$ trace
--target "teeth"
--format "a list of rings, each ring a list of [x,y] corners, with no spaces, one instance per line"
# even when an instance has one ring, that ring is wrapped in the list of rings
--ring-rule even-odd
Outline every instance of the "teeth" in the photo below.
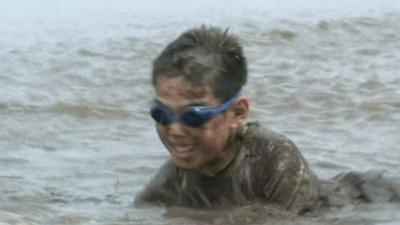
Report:
[[[190,151],[190,146],[176,146],[175,149],[177,152],[186,152]]]

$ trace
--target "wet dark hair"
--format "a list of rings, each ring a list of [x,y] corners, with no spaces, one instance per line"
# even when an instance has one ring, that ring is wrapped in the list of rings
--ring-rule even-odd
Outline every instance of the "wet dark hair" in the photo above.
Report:
[[[185,80],[196,86],[202,85],[206,82],[211,85],[214,96],[218,99],[224,101],[236,94],[245,84],[247,80],[247,67],[246,58],[244,57],[242,47],[237,37],[228,33],[228,29],[224,31],[216,27],[207,27],[203,26],[185,31],[183,34],[169,44],[153,62],[152,81],[154,86],[156,86],[156,81],[158,77],[165,76],[184,76]]]

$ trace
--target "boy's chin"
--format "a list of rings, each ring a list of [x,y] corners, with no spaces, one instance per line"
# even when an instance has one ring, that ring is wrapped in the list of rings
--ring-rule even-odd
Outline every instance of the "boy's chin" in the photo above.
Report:
[[[181,159],[173,158],[174,164],[179,168],[184,170],[197,171],[199,170],[200,166],[196,164],[196,162],[192,159],[193,160],[188,159],[184,160],[185,159]]]

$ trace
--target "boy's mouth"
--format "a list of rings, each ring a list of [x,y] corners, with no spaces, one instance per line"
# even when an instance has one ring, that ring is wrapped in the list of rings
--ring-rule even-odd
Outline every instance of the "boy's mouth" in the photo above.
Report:
[[[193,153],[194,149],[192,145],[173,145],[172,148],[172,153],[175,157],[182,158],[188,158]]]
[[[192,151],[192,146],[188,145],[186,146],[176,146],[175,145],[174,150],[179,153],[183,153]]]

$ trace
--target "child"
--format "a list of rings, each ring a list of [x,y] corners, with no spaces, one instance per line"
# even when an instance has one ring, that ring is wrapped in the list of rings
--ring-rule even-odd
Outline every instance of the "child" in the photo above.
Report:
[[[158,134],[162,142],[170,153],[171,157],[135,200],[136,206],[144,202],[194,207],[210,207],[226,204],[239,205],[254,201],[261,201],[300,214],[314,209],[317,205],[319,194],[319,186],[316,178],[310,170],[305,160],[295,145],[284,136],[262,128],[256,123],[248,123],[249,101],[241,91],[247,80],[247,70],[246,59],[243,54],[241,45],[236,37],[218,28],[201,26],[187,31],[168,45],[154,61],[152,75],[152,81],[157,95],[150,111],[151,116],[155,121]]]

